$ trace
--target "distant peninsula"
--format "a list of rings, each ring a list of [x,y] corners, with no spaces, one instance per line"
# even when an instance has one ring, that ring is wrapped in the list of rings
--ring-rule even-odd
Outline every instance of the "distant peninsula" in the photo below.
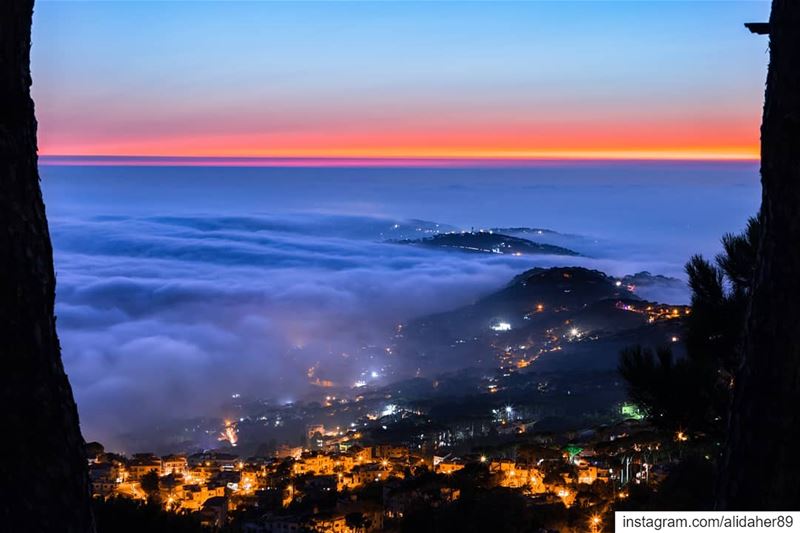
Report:
[[[544,244],[520,237],[516,237],[492,231],[470,231],[468,232],[455,232],[443,233],[420,239],[408,239],[389,241],[397,244],[421,246],[471,253],[492,254],[521,256],[526,255],[551,255],[580,256],[578,252],[567,248],[550,244]]]

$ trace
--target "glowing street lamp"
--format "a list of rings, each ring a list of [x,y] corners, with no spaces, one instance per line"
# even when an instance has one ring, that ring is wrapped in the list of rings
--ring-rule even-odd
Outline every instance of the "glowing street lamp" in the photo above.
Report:
[[[593,515],[590,519],[590,527],[589,529],[590,533],[598,533],[601,529],[601,517],[598,515]]]

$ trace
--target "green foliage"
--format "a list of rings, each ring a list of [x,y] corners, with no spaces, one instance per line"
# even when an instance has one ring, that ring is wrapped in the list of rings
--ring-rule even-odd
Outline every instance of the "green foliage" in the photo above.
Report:
[[[371,521],[366,518],[363,513],[357,512],[352,512],[345,515],[345,519],[347,526],[356,532],[360,532],[366,528],[371,524]]]
[[[647,412],[649,420],[657,426],[671,431],[692,430],[713,434],[719,434],[724,428],[735,373],[740,363],[742,334],[744,329],[747,303],[754,270],[761,226],[758,218],[752,218],[742,235],[726,234],[722,240],[724,252],[718,255],[713,263],[698,255],[691,258],[685,267],[692,292],[692,312],[686,320],[685,344],[687,354],[685,358],[675,358],[670,348],[651,349],[638,346],[627,348],[621,352],[619,369],[628,386],[629,397]]]
[[[542,521],[524,495],[510,489],[494,489],[481,491],[466,495],[450,504],[439,507],[423,504],[407,512],[401,525],[401,532],[425,533],[430,532],[442,533],[453,532],[465,533],[474,532],[499,531],[512,533],[535,532],[542,526]]]
[[[761,224],[757,218],[750,218],[744,233],[739,235],[727,234],[722,239],[724,252],[716,257],[717,264],[725,273],[727,277],[734,285],[734,290],[746,292],[749,287],[754,273],[756,257],[760,240]]]
[[[722,378],[729,380],[740,364],[742,339],[748,298],[756,261],[761,225],[757,218],[751,218],[744,233],[739,235],[727,234],[722,239],[724,252],[716,256],[714,265],[699,256],[692,257],[686,268],[692,293],[692,313],[687,322],[687,351],[692,358],[719,369],[722,373]]]
[[[545,485],[559,485],[565,483],[564,477],[565,475],[574,479],[578,477],[578,472],[576,466],[570,463],[558,463],[556,467],[546,470],[544,478]]]
[[[142,476],[140,480],[141,488],[147,495],[151,497],[158,494],[160,485],[158,473],[154,471],[150,471]]]
[[[619,371],[627,383],[630,399],[643,407],[650,421],[656,426],[669,431],[695,429],[707,430],[713,423],[716,413],[710,406],[714,392],[713,384],[715,380],[712,370],[688,358],[676,360],[670,348],[660,348],[654,353],[651,349],[635,346],[624,349],[621,354]]]
[[[449,476],[449,485],[458,488],[462,491],[468,491],[488,488],[491,484],[492,476],[489,470],[489,465],[482,463],[467,463],[464,468],[455,472]]]
[[[156,503],[138,501],[122,498],[115,498],[107,500],[97,499],[93,500],[93,512],[95,519],[97,533],[204,533],[210,531],[201,525],[195,517],[165,511]]]
[[[628,498],[615,504],[615,510],[644,511],[708,511],[713,509],[714,493],[714,472],[713,463],[701,455],[691,455],[674,465],[664,480],[658,487],[658,492],[654,491],[651,486],[630,484]]]

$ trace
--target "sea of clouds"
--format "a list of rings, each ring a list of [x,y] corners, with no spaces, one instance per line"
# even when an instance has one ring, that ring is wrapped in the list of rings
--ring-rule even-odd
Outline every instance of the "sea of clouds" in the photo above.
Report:
[[[263,217],[119,217],[55,218],[51,221],[58,276],[57,315],[65,362],[79,404],[85,433],[90,438],[112,439],[114,434],[164,417],[212,414],[232,392],[266,398],[297,399],[309,391],[307,369],[317,363],[319,376],[340,383],[352,383],[365,369],[351,365],[349,356],[365,345],[387,345],[396,324],[413,317],[458,306],[500,286],[531,263],[519,260],[446,253],[387,243],[363,237],[365,226],[393,227],[395,221],[311,216],[282,219]]]
[[[650,186],[592,184],[591,195],[583,195],[589,184],[531,185],[520,175],[498,190],[495,173],[457,174],[349,175],[236,172],[226,169],[168,169],[43,167],[43,183],[53,239],[57,277],[57,314],[64,361],[78,403],[85,438],[121,448],[120,434],[180,417],[219,414],[220,405],[235,393],[290,402],[321,392],[309,383],[309,368],[314,367],[314,377],[348,386],[373,369],[361,356],[366,346],[379,350],[388,345],[397,324],[422,315],[456,308],[505,285],[516,275],[533,266],[584,265],[618,276],[646,270],[659,274],[680,275],[683,261],[698,243],[716,247],[721,226],[735,231],[750,212],[750,190],[738,185],[717,209],[731,216],[702,233],[674,230],[688,220],[695,228],[708,218],[704,202],[686,201],[683,213],[642,208],[645,199],[656,196],[668,205],[723,189],[704,183],[685,194],[671,186],[661,195]],[[416,229],[453,229],[448,222],[469,230],[472,220],[487,227],[528,225],[570,231],[586,227],[585,235],[554,235],[547,241],[576,249],[588,257],[510,257],[450,252],[393,244],[386,240],[428,235]],[[687,290],[651,291],[643,297],[676,303],[686,300]],[[410,217],[435,221],[426,224]]]
[[[413,228],[414,223],[379,218],[306,214],[280,217],[258,216],[54,217],[51,221],[58,277],[57,315],[65,362],[78,401],[86,437],[113,441],[116,434],[165,418],[216,414],[223,401],[235,393],[284,401],[299,399],[317,390],[309,385],[308,368],[316,366],[315,376],[348,386],[371,369],[355,356],[363,346],[387,346],[396,325],[411,318],[460,306],[506,284],[513,276],[530,267],[569,263],[618,270],[622,267],[611,259],[495,256],[439,251],[385,242],[396,226]]]

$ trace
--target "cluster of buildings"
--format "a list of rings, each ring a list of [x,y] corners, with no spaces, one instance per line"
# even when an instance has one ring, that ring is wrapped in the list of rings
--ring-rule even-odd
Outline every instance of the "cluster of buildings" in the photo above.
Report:
[[[491,345],[495,351],[499,370],[508,376],[515,371],[524,369],[532,365],[541,356],[549,352],[560,352],[563,348],[562,343],[597,340],[598,335],[590,331],[584,331],[569,320],[565,320],[560,326],[547,328],[537,337],[529,336],[524,344],[504,344],[498,333],[504,333],[511,330],[511,324],[503,322],[494,324],[491,328],[498,338]],[[630,300],[620,300],[615,303],[615,307],[620,310],[643,315],[648,324],[652,324],[684,318],[691,314],[691,307],[686,305],[670,305]],[[530,320],[537,314],[544,312],[544,304],[536,304],[535,308],[522,317],[526,320]],[[549,310],[555,313],[568,310],[568,308],[563,306]],[[496,392],[498,387],[490,385],[489,392]],[[678,338],[673,336],[672,341],[677,342]]]
[[[259,469],[240,460],[237,456],[226,453],[206,453],[190,455],[170,455],[161,457],[150,453],[134,454],[131,458],[102,452],[89,454],[89,472],[93,496],[107,498],[116,496],[137,499],[153,499],[159,501],[170,511],[200,513],[204,521],[210,525],[221,525],[225,520],[230,495],[235,493],[241,495],[254,494],[258,486]]]
[[[655,304],[647,302],[635,302],[626,300],[617,302],[616,307],[622,310],[646,315],[648,323],[654,323],[659,321],[679,319],[687,316],[691,314],[691,307],[686,305],[677,305]]]
[[[602,508],[625,496],[627,484],[658,482],[658,442],[641,422],[632,420],[590,435],[532,436],[511,446],[481,453],[473,451],[462,455],[419,452],[406,445],[347,441],[349,445],[319,449],[281,447],[272,457],[244,458],[222,451],[160,457],[147,452],[126,457],[94,449],[88,453],[93,494],[99,498],[119,497],[156,500],[168,511],[197,514],[205,525],[220,527],[236,519],[238,528],[249,533],[320,532],[355,533],[392,530],[411,511],[421,506],[442,507],[460,499],[463,486],[481,478],[487,489],[495,487],[518,491],[536,504]],[[324,428],[314,428],[308,433],[324,435]],[[576,439],[581,443],[564,445],[568,438]]]

